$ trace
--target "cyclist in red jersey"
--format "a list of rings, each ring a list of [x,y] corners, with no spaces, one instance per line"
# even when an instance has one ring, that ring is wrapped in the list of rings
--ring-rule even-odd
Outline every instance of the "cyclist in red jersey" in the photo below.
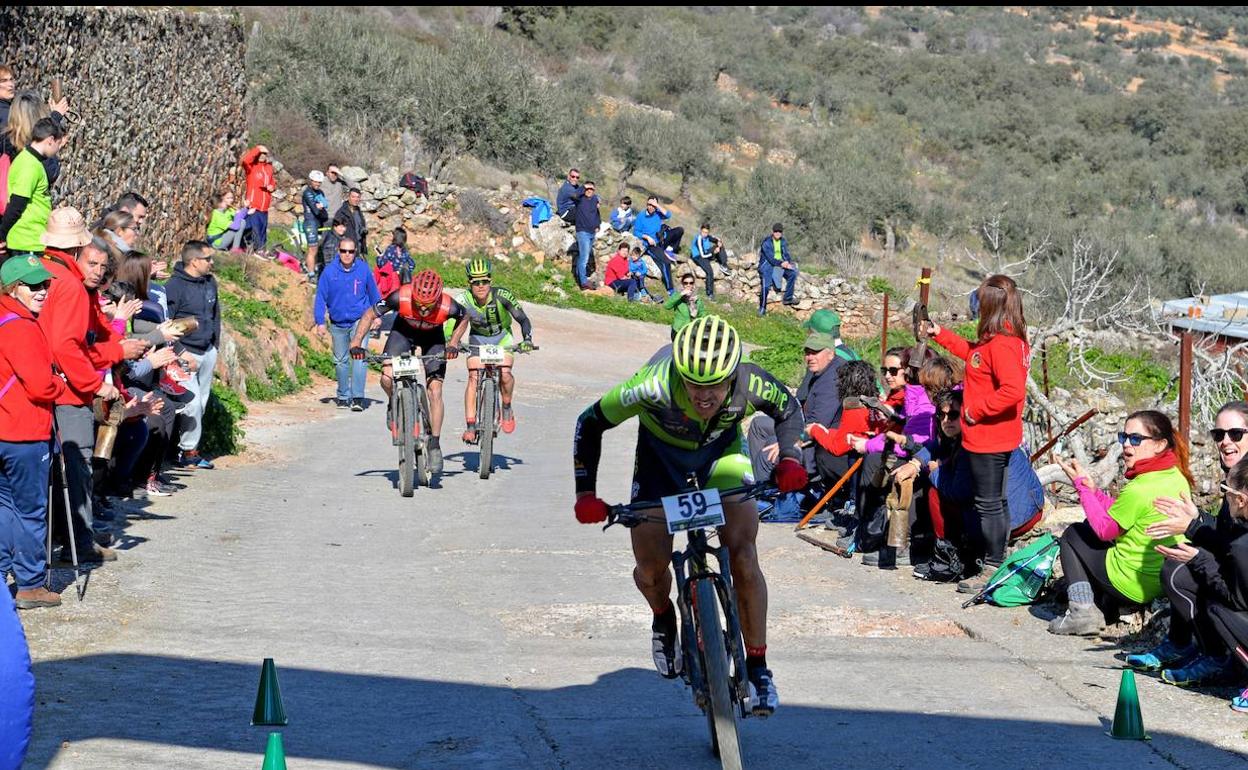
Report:
[[[446,347],[445,322],[453,320],[457,329],[473,320],[482,320],[473,310],[462,305],[445,292],[442,278],[432,270],[424,270],[414,275],[411,282],[390,293],[382,303],[387,310],[397,311],[397,317],[384,347],[384,354],[389,357],[407,354],[419,348],[423,355],[445,355],[447,360],[457,358],[456,349]],[[427,362],[426,369],[431,431],[430,445],[430,472],[440,474],[443,467],[440,437],[444,414],[443,387],[446,366],[444,360],[435,359]],[[352,357],[363,358],[367,352],[362,346],[364,334],[377,314],[375,307],[369,307],[357,327],[361,330],[351,342]],[[383,364],[381,384],[388,401],[393,389],[392,366],[388,361]]]

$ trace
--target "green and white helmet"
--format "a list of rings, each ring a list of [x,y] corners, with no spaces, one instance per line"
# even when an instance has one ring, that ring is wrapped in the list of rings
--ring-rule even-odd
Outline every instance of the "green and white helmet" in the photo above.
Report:
[[[714,385],[729,379],[735,372],[741,358],[741,344],[736,330],[723,318],[711,315],[700,318],[686,325],[677,333],[673,343],[673,361],[678,373],[687,381],[699,385]]]
[[[488,259],[483,257],[479,257],[471,260],[466,267],[466,271],[469,281],[480,279],[487,279],[491,277],[492,265]]]

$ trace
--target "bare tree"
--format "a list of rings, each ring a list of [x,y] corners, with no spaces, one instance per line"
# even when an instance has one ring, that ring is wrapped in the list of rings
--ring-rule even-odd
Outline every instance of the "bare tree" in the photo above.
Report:
[[[1027,273],[1037,261],[1047,255],[1053,245],[1050,233],[1046,232],[1039,240],[1030,241],[1021,255],[1011,255],[1007,254],[1005,233],[1000,212],[982,220],[977,230],[987,250],[982,255],[968,248],[964,248],[965,256],[975,264],[984,276],[1003,274],[1016,279]]]

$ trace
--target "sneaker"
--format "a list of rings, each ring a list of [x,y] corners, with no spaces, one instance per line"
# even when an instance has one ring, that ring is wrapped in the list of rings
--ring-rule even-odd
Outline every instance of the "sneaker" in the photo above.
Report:
[[[117,561],[116,552],[109,548],[93,544],[92,550],[79,553],[77,561],[81,565],[92,565],[97,566],[105,562]],[[54,557],[53,566],[64,568],[73,568],[73,557],[63,548],[59,555]]]
[[[652,657],[658,673],[665,678],[673,679],[679,676],[683,669],[683,660],[680,646],[677,642],[676,634],[663,631],[652,631]]]
[[[114,539],[113,533],[109,531],[98,531],[93,534],[94,543],[98,546],[103,547],[112,546]]]
[[[773,679],[773,675],[770,669],[760,667],[748,672],[748,679],[749,701],[751,705],[753,715],[764,718],[773,714],[778,707],[778,694]]]
[[[342,399],[340,398],[335,400],[335,404],[337,409],[348,409],[351,405],[349,399]]]
[[[154,474],[149,478],[144,488],[145,494],[149,497],[164,497],[171,496],[174,490],[160,482]]]
[[[364,411],[364,406],[363,399],[355,399],[350,405],[351,411],[356,412],[360,412]]]
[[[34,589],[16,591],[14,598],[16,607],[24,610],[59,606],[61,602],[60,595],[47,589],[46,587],[41,586]]]
[[[1248,688],[1245,688],[1239,695],[1231,699],[1230,706],[1232,710],[1243,713],[1248,713]]]
[[[443,472],[444,464],[442,451],[439,444],[432,443],[428,446],[430,473],[432,475],[438,475]]]
[[[857,550],[856,536],[852,533],[837,539],[831,550],[836,554],[850,559]]]
[[[461,437],[461,440],[466,444],[471,445],[475,445],[478,439],[477,430],[474,423],[469,423],[466,428]]]
[[[505,405],[502,407],[501,424],[501,428],[504,433],[510,434],[515,431],[516,423],[513,410],[512,405]]]
[[[986,587],[999,565],[988,562],[980,561],[978,573],[959,582],[956,591],[965,594],[977,594]]]
[[[876,552],[865,554],[861,563],[868,566],[876,566],[882,569],[895,569],[899,567],[911,567],[909,548],[901,549],[885,546]]]
[[[1193,643],[1181,648],[1175,644],[1167,637],[1161,644],[1149,651],[1127,655],[1125,661],[1128,666],[1138,671],[1150,672],[1160,670],[1183,663],[1198,654],[1199,648]]]
[[[1227,667],[1228,660],[1224,658],[1214,658],[1202,653],[1184,667],[1167,669],[1162,670],[1160,677],[1163,682],[1178,686],[1190,686],[1205,683],[1216,679],[1221,676]]]
[[[179,462],[179,466],[195,469],[211,470],[215,467],[213,463],[199,455],[198,450],[182,451]]]
[[[1062,615],[1053,619],[1048,626],[1049,632],[1058,635],[1096,636],[1102,629],[1104,624],[1104,617],[1101,611],[1093,604],[1084,604],[1071,602],[1066,612]]]

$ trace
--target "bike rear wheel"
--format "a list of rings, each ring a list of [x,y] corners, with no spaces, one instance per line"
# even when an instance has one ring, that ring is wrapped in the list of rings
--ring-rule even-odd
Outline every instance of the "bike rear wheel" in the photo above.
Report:
[[[415,461],[416,483],[429,488],[431,477],[429,451],[429,441],[431,434],[431,430],[429,422],[429,409],[426,393],[423,387],[417,386],[413,389],[418,393],[414,399],[417,414],[412,423],[418,436],[415,440],[417,451]]]
[[[701,644],[700,652],[707,685],[710,693],[707,715],[711,736],[712,750],[726,770],[739,770],[743,767],[737,728],[737,705],[732,694],[732,681],[718,606],[718,594],[711,579],[699,579],[696,586],[695,620]]]
[[[412,388],[405,385],[401,387],[398,401],[399,413],[396,417],[396,425],[400,431],[399,482],[402,497],[412,497],[414,489],[415,461],[415,439],[413,427],[416,416],[416,409]]]
[[[479,407],[477,417],[478,434],[480,450],[479,455],[479,478],[488,479],[492,470],[492,447],[496,426],[497,384],[494,379],[482,376],[479,396]]]

